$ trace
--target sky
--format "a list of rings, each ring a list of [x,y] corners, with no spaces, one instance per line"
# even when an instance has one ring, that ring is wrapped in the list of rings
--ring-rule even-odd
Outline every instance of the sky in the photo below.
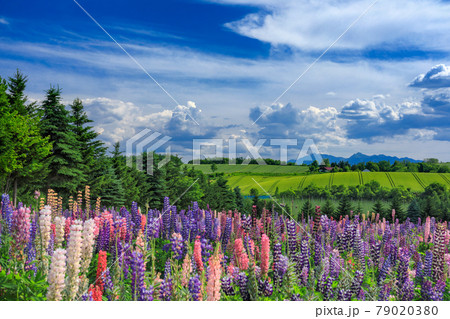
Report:
[[[126,142],[145,128],[171,138],[156,151],[163,151],[166,146],[186,160],[192,158],[193,139],[224,139],[224,156],[228,156],[228,138],[237,140],[237,155],[246,156],[250,154],[243,140],[247,138],[252,146],[263,139],[259,154],[276,158],[281,152],[274,139],[296,139],[296,146],[289,141],[288,158],[296,158],[305,140],[313,140],[320,152],[337,156],[349,156],[354,153],[382,154],[419,159],[434,157],[450,162],[450,1],[424,0],[369,1],[363,0],[224,0],[108,1],[66,0],[38,2],[17,0],[0,2],[0,76],[6,78],[19,69],[28,76],[27,94],[30,100],[41,101],[50,85],[60,85],[66,106],[77,97],[81,98],[96,130],[108,146],[119,140],[124,151]]]

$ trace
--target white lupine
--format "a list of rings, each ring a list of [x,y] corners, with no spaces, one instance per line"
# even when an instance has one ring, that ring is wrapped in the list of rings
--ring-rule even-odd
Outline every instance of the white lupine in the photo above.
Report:
[[[83,240],[82,247],[82,265],[81,269],[83,273],[84,272],[87,271],[89,266],[91,262],[94,246],[95,240],[95,223],[94,219],[89,219],[84,222],[83,230],[82,235]]]
[[[82,245],[82,222],[76,219],[70,228],[70,237],[67,250],[67,275],[68,279],[67,290],[67,295],[69,301],[74,299],[79,288],[79,277],[81,257]]]
[[[51,207],[47,205],[40,212],[39,221],[39,225],[41,237],[41,249],[44,254],[49,244],[51,228]]]
[[[62,243],[64,241],[65,227],[66,218],[62,216],[59,216],[55,218],[55,247],[58,248]]]
[[[58,248],[60,249],[56,249],[52,257],[49,275],[48,276],[48,281],[49,285],[47,293],[47,300],[56,301],[62,300],[62,294],[61,294],[64,289],[65,285],[66,258],[66,250]]]

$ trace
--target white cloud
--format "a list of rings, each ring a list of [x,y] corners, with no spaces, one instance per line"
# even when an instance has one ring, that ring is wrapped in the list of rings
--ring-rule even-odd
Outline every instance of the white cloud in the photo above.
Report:
[[[310,0],[303,1],[293,0],[222,0],[221,3],[232,4],[242,4],[263,7],[263,11],[250,14],[240,20],[226,24],[229,28],[242,35],[253,38],[276,45],[287,45],[305,50],[322,50],[328,47],[362,12],[366,10],[373,1],[369,0],[326,0],[322,1]],[[334,47],[342,49],[361,49],[379,46],[411,46],[426,49],[444,50],[450,48],[450,4],[442,1],[428,0],[416,1],[404,0],[378,1],[340,40]]]
[[[421,74],[416,77],[410,84],[411,87],[418,87],[423,88],[436,89],[450,87],[450,68],[443,64],[438,65],[434,66],[425,74]]]
[[[0,17],[0,24],[7,25],[11,24],[8,22],[10,21],[8,21],[4,18]]]

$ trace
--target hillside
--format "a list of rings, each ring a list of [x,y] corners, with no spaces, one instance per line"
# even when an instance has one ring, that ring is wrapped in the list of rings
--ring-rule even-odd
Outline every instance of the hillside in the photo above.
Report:
[[[354,154],[349,157],[340,157],[327,154],[321,154],[323,159],[329,159],[330,163],[337,163],[341,161],[347,161],[351,165],[355,164],[362,163],[372,162],[377,163],[381,161],[386,161],[392,164],[396,161],[400,161],[401,162],[405,161],[415,163],[421,162],[421,160],[416,160],[408,157],[404,157],[400,158],[395,156],[390,156],[382,154],[374,155],[367,155],[359,152]],[[306,156],[302,158],[301,157],[300,161],[306,164],[311,164],[313,160],[310,156]],[[290,160],[289,162],[295,163],[297,160]]]

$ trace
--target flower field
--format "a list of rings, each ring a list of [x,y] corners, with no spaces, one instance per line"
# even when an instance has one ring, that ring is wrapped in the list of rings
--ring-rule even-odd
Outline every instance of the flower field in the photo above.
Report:
[[[375,214],[350,216],[337,220],[330,219],[316,207],[315,218],[298,223],[281,213],[263,210],[259,217],[256,211],[247,216],[238,212],[217,212],[198,207],[196,202],[182,209],[170,204],[169,198],[164,198],[164,207],[143,212],[134,202],[129,209],[101,208],[100,198],[92,208],[88,198],[69,199],[69,209],[62,209],[62,199],[50,191],[44,203],[44,197],[36,209],[19,204],[15,208],[6,194],[2,196],[1,208],[0,277],[0,300],[81,300],[85,301],[118,300],[153,301],[282,300],[406,300],[450,300],[448,285],[450,255],[448,251],[450,236],[448,225],[429,218],[416,224],[409,222],[399,223],[393,210],[391,221],[381,220]]]

